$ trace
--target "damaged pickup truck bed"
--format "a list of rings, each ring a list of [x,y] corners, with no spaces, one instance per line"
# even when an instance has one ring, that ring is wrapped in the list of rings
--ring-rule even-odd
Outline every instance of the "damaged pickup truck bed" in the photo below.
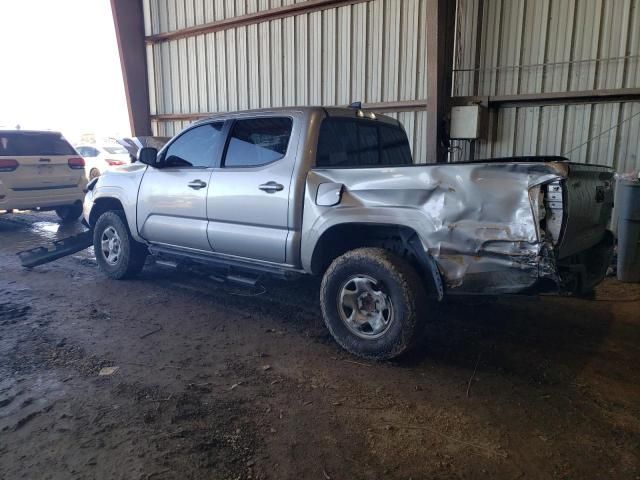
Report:
[[[586,293],[603,279],[613,251],[613,237],[607,229],[613,203],[611,168],[571,163],[560,157],[509,158],[457,164],[413,165],[405,131],[397,119],[353,109],[304,107],[224,114],[196,123],[172,139],[160,152],[152,148],[141,149],[137,163],[111,171],[90,184],[84,205],[84,218],[93,230],[96,258],[102,270],[113,278],[124,278],[141,271],[147,255],[210,267],[231,278],[256,278],[263,273],[288,277],[303,273],[323,276],[320,298],[325,323],[338,343],[352,353],[371,358],[392,358],[412,347],[430,315],[426,297],[441,299],[446,295],[554,292],[561,293]]]

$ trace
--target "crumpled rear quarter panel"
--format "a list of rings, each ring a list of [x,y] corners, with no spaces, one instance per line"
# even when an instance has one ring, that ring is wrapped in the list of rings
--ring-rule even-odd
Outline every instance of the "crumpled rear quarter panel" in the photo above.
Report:
[[[503,293],[519,291],[531,286],[539,278],[544,246],[540,241],[529,193],[530,187],[566,177],[567,165],[557,162],[543,163],[470,163],[381,168],[341,169],[318,169],[310,171],[307,181],[303,226],[302,259],[304,268],[309,270],[313,248],[320,237],[328,228],[345,222],[395,224],[411,227],[417,232],[425,249],[436,262],[449,293]],[[332,207],[317,206],[315,200],[318,185],[326,182],[341,183],[345,186],[340,204]]]

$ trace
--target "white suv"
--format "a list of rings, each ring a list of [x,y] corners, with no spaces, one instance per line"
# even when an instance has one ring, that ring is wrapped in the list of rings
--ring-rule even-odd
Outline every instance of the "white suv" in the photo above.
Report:
[[[59,132],[46,131],[0,130],[0,211],[39,209],[44,210],[55,210],[62,221],[72,221],[78,219],[82,212],[82,202],[87,181],[84,160]]]

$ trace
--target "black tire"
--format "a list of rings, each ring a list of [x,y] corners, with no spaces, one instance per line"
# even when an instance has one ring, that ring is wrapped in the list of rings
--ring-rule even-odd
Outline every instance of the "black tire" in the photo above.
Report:
[[[74,203],[76,204],[62,206],[55,209],[57,215],[60,219],[62,223],[69,223],[77,220],[81,216],[83,211],[81,203]]]
[[[408,262],[391,252],[380,248],[361,248],[350,251],[334,260],[325,273],[321,285],[320,301],[325,323],[337,343],[352,354],[369,359],[384,360],[396,357],[410,350],[421,337],[426,323],[426,291],[418,274]],[[391,317],[384,330],[376,334],[363,331],[356,333],[343,318],[347,316],[348,309],[340,299],[343,291],[348,288],[354,277],[360,279],[364,277],[375,281],[374,289],[381,291],[386,305],[391,304]],[[378,306],[378,302],[374,301],[374,311]]]
[[[93,179],[98,177],[101,175],[99,170],[96,168],[92,168],[90,171],[89,176],[89,180],[93,180]]]
[[[93,241],[96,259],[101,270],[109,277],[113,279],[123,279],[132,277],[140,273],[145,263],[148,252],[146,245],[137,242],[132,238],[127,224],[125,214],[121,211],[108,211],[100,215],[95,225],[93,236]],[[107,231],[110,235],[114,230],[117,234],[118,240],[118,255],[109,260],[106,253],[102,250],[102,243],[103,237],[106,238]]]

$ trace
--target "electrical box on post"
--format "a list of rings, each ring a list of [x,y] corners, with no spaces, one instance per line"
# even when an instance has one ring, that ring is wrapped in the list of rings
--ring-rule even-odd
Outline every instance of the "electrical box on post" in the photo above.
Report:
[[[456,106],[451,108],[450,133],[449,138],[463,140],[486,139],[487,135],[488,114],[486,108],[479,105],[472,105],[470,106]]]

